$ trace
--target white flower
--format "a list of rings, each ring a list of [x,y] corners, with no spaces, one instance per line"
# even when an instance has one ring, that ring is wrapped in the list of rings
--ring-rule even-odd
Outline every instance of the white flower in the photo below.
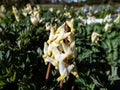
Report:
[[[19,22],[18,10],[17,9],[15,6],[12,6],[12,9],[15,17],[18,22]]]
[[[55,53],[51,53],[53,52],[51,51],[59,45],[53,42],[50,44],[48,45],[45,41],[44,43],[44,50],[43,48],[44,53],[43,58],[48,57],[46,56],[51,56],[53,54]]]
[[[59,76],[57,80],[60,81],[64,81],[66,77],[68,77],[74,67],[74,65],[73,64],[66,66],[64,62],[65,61],[60,61],[59,64],[59,68],[60,78]]]
[[[74,19],[69,20],[71,21],[66,21],[67,25],[70,27],[71,31],[71,33],[75,34],[73,33],[75,32],[74,25]]]
[[[56,26],[52,26],[50,30],[49,40],[47,41],[49,44],[54,40],[58,37],[57,36],[56,34],[55,36]]]
[[[87,20],[84,20],[84,23],[89,24],[87,25],[99,23],[102,24],[103,23],[103,19],[99,18],[98,19],[92,16],[93,17],[89,17],[89,15]]]
[[[45,18],[40,18],[39,23],[41,23],[45,21]]]
[[[70,13],[71,12],[65,12],[64,15],[65,16],[69,18],[71,18],[72,17]]]
[[[2,12],[6,12],[6,9],[4,5],[1,5],[0,8],[1,13]]]
[[[47,31],[51,29],[52,25],[51,26],[50,22],[47,22],[45,25]]]
[[[58,34],[65,29],[65,23],[59,27],[58,28],[55,33],[56,34]]]
[[[107,22],[104,28],[105,32],[110,30],[112,26],[112,24],[109,24]]]
[[[111,14],[108,15],[107,14],[103,21],[106,22],[111,22],[112,21]]]
[[[52,52],[53,49],[59,46],[59,44],[57,44],[54,42],[51,43],[47,46],[49,47],[45,46],[44,48],[47,47],[47,52],[45,55],[51,56]]]
[[[79,19],[83,22],[84,22],[84,20],[82,16],[78,16]]]
[[[55,20],[55,22],[60,23],[60,21],[57,17]]]
[[[75,45],[75,41],[74,41],[70,44],[69,48],[70,47],[72,51],[72,57],[75,58],[77,57],[77,49]]]
[[[30,4],[27,4],[25,8],[23,10],[22,8],[22,13],[24,16],[28,16],[27,15],[32,13],[32,8]]]
[[[67,55],[68,54],[62,53],[57,49],[59,48],[54,48],[52,51],[52,53],[56,56],[54,56],[56,60],[61,61],[65,60],[65,59]]]
[[[44,53],[43,58],[46,58],[47,56],[48,49],[48,45],[45,41],[44,43],[44,50],[43,48]]]
[[[36,5],[37,10],[39,11],[40,9],[40,5],[38,5],[40,4]]]
[[[48,56],[44,59],[45,64],[49,63],[48,62],[52,64],[52,65],[56,67],[57,70],[59,62],[56,60]]]
[[[53,8],[49,8],[49,11],[52,12],[53,12]]]
[[[101,37],[101,35],[95,32],[93,32],[91,36],[91,39],[92,43],[97,43],[99,41],[99,37]]]
[[[70,46],[68,46],[63,42],[61,43],[62,45],[63,50],[66,55],[67,53],[67,55],[66,59],[69,60],[76,57],[77,55],[77,48],[75,48],[75,41],[71,43]]]
[[[71,34],[71,32],[65,33],[64,30],[60,32],[61,33],[57,35],[57,39],[54,41],[58,44],[60,44],[60,40],[61,41],[66,38]]]
[[[60,14],[61,11],[59,10],[58,9],[56,13],[59,14]]]
[[[114,21],[116,23],[120,23],[120,12],[117,17]]]
[[[40,17],[39,16],[39,12],[38,11],[34,11],[31,15],[30,17],[32,17],[30,19],[33,25],[37,25],[39,23]]]
[[[65,27],[64,29],[65,25],[64,23],[63,25],[59,27],[55,33],[56,33],[57,37],[58,38],[54,41],[58,44],[60,44],[60,41],[64,39],[70,35],[72,33],[70,32],[65,32]]]

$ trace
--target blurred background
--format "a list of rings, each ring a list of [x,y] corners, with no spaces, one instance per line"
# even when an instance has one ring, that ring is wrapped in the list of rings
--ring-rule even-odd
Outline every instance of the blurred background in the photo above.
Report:
[[[39,4],[60,4],[64,5],[65,4],[77,6],[81,6],[85,4],[91,5],[92,4],[110,4],[114,5],[120,3],[120,0],[0,0],[0,4],[6,4],[8,6],[15,4],[13,5],[18,5],[22,6],[28,3],[32,4],[30,5]]]

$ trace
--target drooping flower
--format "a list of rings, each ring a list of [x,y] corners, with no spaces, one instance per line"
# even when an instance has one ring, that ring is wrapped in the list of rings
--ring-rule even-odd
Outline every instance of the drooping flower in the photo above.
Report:
[[[66,66],[64,62],[65,61],[60,61],[59,64],[59,69],[60,75],[57,80],[60,81],[64,81],[65,83],[64,79],[65,81],[65,78],[69,79],[66,77],[69,77],[69,75],[74,67],[74,65],[73,64]]]
[[[47,31],[51,29],[52,25],[51,26],[50,22],[47,22],[45,25]]]
[[[52,65],[56,67],[57,70],[58,68],[58,66],[59,62],[53,58],[48,56],[44,59],[45,64],[49,63],[48,62],[52,64]]]
[[[104,28],[105,32],[110,30],[112,26],[112,24],[110,24],[106,23]]]
[[[53,8],[49,8],[49,11],[52,12],[53,12],[54,9]]]
[[[74,19],[69,20],[71,21],[66,21],[67,25],[70,27],[71,31],[71,33],[75,34],[73,33],[75,33],[74,24]]]
[[[50,31],[49,40],[47,41],[49,44],[58,37],[56,36],[58,35],[55,35],[56,30],[56,26],[51,26],[53,27],[49,27],[51,28]]]
[[[64,31],[60,32],[57,36],[57,39],[54,41],[58,44],[60,44],[60,41],[64,39],[70,35],[72,33],[70,32],[66,33]]]
[[[18,10],[17,9],[15,6],[12,6],[12,9],[16,20],[19,22]]]
[[[60,32],[64,30],[65,26],[65,23],[63,24],[59,27],[58,28],[55,33],[55,34],[59,34]]]
[[[33,25],[37,25],[39,23],[40,19],[39,12],[37,11],[33,11],[33,12],[30,17],[30,19]]]
[[[92,43],[97,43],[98,42],[100,37],[101,37],[101,35],[95,32],[93,32],[91,36],[91,39]]]
[[[29,14],[29,16],[32,12],[32,9],[31,4],[27,4],[25,8],[23,10],[22,8],[22,13],[25,17],[26,16]]]
[[[70,13],[71,12],[65,12],[64,15],[65,16],[69,18],[71,18],[72,17]]]
[[[105,19],[104,17],[104,22],[111,22],[112,21],[111,14],[107,15],[106,15]]]
[[[43,49],[44,53],[43,58],[46,58],[47,57],[48,45],[45,41],[44,44],[44,51]]]
[[[120,12],[117,17],[114,21],[116,23],[120,23]]]
[[[4,5],[1,5],[0,8],[1,13],[2,12],[6,12],[6,9]]]
[[[58,10],[56,12],[57,14],[61,14],[59,13],[62,11]]]

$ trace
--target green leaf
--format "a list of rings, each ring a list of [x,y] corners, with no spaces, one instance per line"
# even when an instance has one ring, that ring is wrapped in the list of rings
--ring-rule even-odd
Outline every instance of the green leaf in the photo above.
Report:
[[[3,87],[5,84],[5,82],[1,80],[0,81],[0,87]]]
[[[118,49],[114,49],[113,54],[113,60],[116,60],[117,61],[119,56],[118,53]]]
[[[90,77],[93,81],[95,85],[100,86],[102,86],[102,84],[98,82],[98,80],[91,76]]]
[[[90,89],[88,90],[95,90],[95,84],[92,84],[92,82],[89,86]]]
[[[6,59],[8,59],[10,55],[10,50],[8,50],[6,54]]]
[[[2,51],[0,51],[0,60],[2,60]]]
[[[10,81],[13,82],[15,81],[16,77],[16,73],[15,71],[12,77],[10,77]]]
[[[24,70],[25,66],[25,65],[24,61],[20,67]],[[29,58],[28,57],[28,59],[29,59]]]
[[[117,72],[118,68],[118,67],[111,66],[111,74],[108,78],[111,82],[112,83],[117,80],[120,80],[120,78],[117,73],[119,72]]]
[[[86,84],[83,78],[78,78],[77,77],[76,82],[81,84],[86,85]]]

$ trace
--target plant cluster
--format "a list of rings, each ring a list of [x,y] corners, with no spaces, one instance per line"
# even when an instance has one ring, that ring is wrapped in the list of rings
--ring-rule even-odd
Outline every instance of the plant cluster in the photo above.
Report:
[[[7,11],[3,5],[0,6],[0,89],[9,90],[7,89],[16,90],[58,90],[60,87],[58,80],[66,83],[62,85],[69,90],[69,81],[72,82],[73,88],[77,90],[98,90],[96,89],[105,90],[111,90],[115,89],[116,90],[119,88],[120,80],[119,75],[120,77],[120,41],[119,43],[120,37],[120,15],[119,8],[110,9],[111,7],[107,9],[101,8],[102,7],[96,8],[91,7],[93,6],[86,6],[78,9],[74,9],[74,7],[67,7],[56,9],[51,8],[47,9],[41,8],[39,4],[33,7],[28,3],[24,8],[18,9],[14,6],[11,7],[11,10]],[[56,67],[51,67],[49,76],[48,81],[46,84],[45,75],[46,77],[47,65],[44,63],[50,63]]]

